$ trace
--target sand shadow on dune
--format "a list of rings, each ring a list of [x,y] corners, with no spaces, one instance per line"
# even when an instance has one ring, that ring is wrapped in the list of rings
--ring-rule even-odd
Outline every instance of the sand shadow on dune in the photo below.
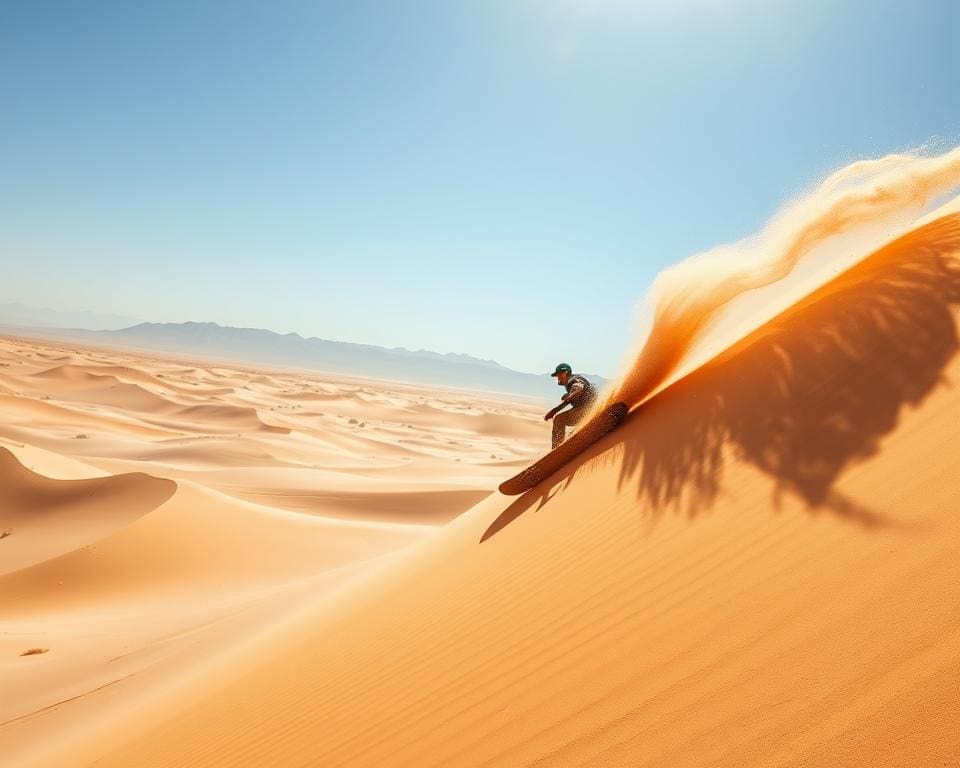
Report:
[[[811,513],[828,512],[870,529],[892,523],[886,516],[843,496],[832,486],[844,471],[877,452],[883,439],[895,431],[903,407],[919,405],[943,380],[943,370],[960,348],[954,314],[960,302],[960,213],[933,222],[889,244],[779,316],[716,359],[669,387],[633,413],[626,424],[594,448],[604,450],[619,442],[624,457],[619,482],[622,493],[634,489],[644,513],[656,518],[670,511],[693,516],[709,508],[723,490],[724,469],[728,462],[750,463],[774,479],[774,509],[788,492],[804,500]],[[559,489],[554,481],[521,496],[497,518],[480,539],[485,541],[532,507],[542,508]],[[556,476],[564,485],[574,481],[585,460],[598,452],[594,449]]]
[[[887,519],[834,491],[834,482],[847,469],[878,451],[882,440],[894,431],[904,405],[917,406],[943,381],[943,370],[959,348],[954,312],[960,300],[960,214],[935,221],[891,243],[781,315],[710,364],[689,375],[641,408],[637,427],[624,444],[624,462],[620,482],[622,488],[634,487],[644,508],[659,514],[678,508],[692,515],[710,506],[721,491],[726,461],[749,462],[775,479],[775,507],[784,493],[799,495],[813,512],[825,510],[867,527],[883,526]]]
[[[619,445],[622,441],[621,433],[614,432],[605,436],[578,455],[573,464],[554,474],[550,479],[518,497],[516,501],[507,507],[486,530],[479,540],[481,544],[532,508],[537,511],[544,507],[574,481],[575,477],[584,471],[584,466],[594,459],[606,454],[610,449]],[[550,482],[555,477],[559,482]]]
[[[560,487],[543,482],[540,486],[522,495],[502,512],[486,530],[481,537],[479,543],[482,543],[500,531],[534,506],[539,510],[559,491]]]

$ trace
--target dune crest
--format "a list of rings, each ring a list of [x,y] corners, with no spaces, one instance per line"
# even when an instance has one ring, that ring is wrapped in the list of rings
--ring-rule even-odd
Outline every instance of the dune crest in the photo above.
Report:
[[[733,245],[722,246],[694,256],[660,274],[648,296],[643,344],[607,401],[622,401],[633,407],[687,371],[692,370],[787,307],[897,235],[909,231],[938,199],[960,186],[960,147],[939,156],[897,155],[854,163],[832,174],[805,197],[783,209],[758,235]],[[744,306],[736,307],[738,316],[717,328],[719,315],[728,305],[760,289],[767,289],[766,297],[749,296],[755,303],[744,324]],[[717,343],[705,349],[703,342],[712,334]]]
[[[76,480],[53,480],[33,472],[23,466],[9,450],[0,446],[0,530],[8,534],[0,543],[0,576],[50,559],[94,542],[158,507],[173,495],[177,485],[173,481],[155,478],[142,473]]]

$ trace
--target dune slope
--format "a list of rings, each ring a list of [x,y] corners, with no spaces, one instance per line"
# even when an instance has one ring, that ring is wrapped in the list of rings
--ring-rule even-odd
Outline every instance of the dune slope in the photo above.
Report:
[[[55,479],[28,470],[12,452],[0,448],[0,520],[10,534],[0,539],[0,729],[5,765],[31,764],[30,754],[86,729],[93,722],[109,722],[113,713],[134,710],[141,699],[252,636],[385,555],[427,535],[423,526],[355,523],[292,513],[239,501],[200,486],[134,474],[77,479]],[[83,472],[83,466],[37,449],[18,446],[24,457],[69,473]]]

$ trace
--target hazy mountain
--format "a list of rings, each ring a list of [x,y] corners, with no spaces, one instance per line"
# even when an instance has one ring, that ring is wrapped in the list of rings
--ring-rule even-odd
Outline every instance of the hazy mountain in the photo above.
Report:
[[[46,308],[37,308],[18,303],[0,304],[0,325],[9,325],[39,327],[74,328],[94,330],[110,330],[126,328],[142,321],[133,318],[87,311],[67,312]]]
[[[184,323],[142,323],[119,330],[102,331],[39,328],[31,329],[31,335],[74,339],[96,344],[194,355],[199,357],[237,360],[384,379],[503,392],[552,399],[562,394],[549,374],[536,375],[515,371],[490,360],[479,359],[465,354],[444,354],[423,350],[415,351],[303,337],[296,333],[282,334],[263,329],[228,327],[214,323],[188,322]],[[601,388],[606,382],[603,378],[587,374]]]

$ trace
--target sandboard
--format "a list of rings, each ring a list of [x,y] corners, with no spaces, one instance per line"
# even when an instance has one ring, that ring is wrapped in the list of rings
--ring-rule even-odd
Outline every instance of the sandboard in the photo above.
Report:
[[[537,461],[514,476],[500,484],[499,491],[506,495],[518,495],[533,488],[601,438],[615,429],[625,418],[629,409],[625,403],[618,402],[609,406],[595,416],[585,425],[564,442]]]

